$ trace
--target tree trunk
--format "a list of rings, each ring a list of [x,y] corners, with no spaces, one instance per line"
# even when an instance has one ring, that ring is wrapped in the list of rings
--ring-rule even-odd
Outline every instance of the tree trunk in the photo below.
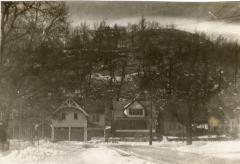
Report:
[[[192,116],[193,118],[192,109],[192,105],[189,104],[188,111],[187,119],[186,126],[186,141],[187,145],[191,145],[192,143]]]
[[[117,99],[118,101],[121,95],[121,92],[125,77],[126,69],[126,62],[123,62],[122,65],[121,79],[118,92],[117,95]]]
[[[114,112],[113,101],[112,99],[110,103],[111,103],[110,109],[111,113],[111,133],[114,138],[115,136],[115,130],[114,117]]]
[[[0,48],[0,64],[1,68],[3,64],[3,60],[4,46],[4,41],[5,43],[4,39],[5,41],[4,36],[2,36]],[[3,34],[2,33],[2,35],[3,35]]]
[[[158,124],[157,125],[157,129],[156,127],[157,131],[157,134],[159,138],[163,138],[162,137],[164,134],[164,114],[161,110],[158,114],[157,119]]]

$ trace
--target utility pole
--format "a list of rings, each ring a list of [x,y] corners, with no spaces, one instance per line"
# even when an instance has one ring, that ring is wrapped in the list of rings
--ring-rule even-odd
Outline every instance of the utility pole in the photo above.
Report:
[[[21,138],[22,134],[21,136],[22,124],[22,103],[21,105],[22,101],[19,106],[19,110],[18,119],[19,124],[18,127],[19,125],[18,132],[18,152],[20,152],[21,146],[21,141],[19,141],[23,138]]]
[[[144,93],[145,100],[147,101],[147,105],[150,99],[150,108],[149,105],[147,110],[151,113],[148,113],[151,115],[148,115],[147,119],[149,122],[149,145],[152,145],[153,135],[153,129],[152,131],[153,123],[153,90],[152,92],[153,79],[149,80],[151,81],[145,81],[145,86],[147,82],[148,83],[147,85],[148,87],[143,91]]]
[[[152,111],[152,96],[150,91],[150,127],[149,134],[150,132],[149,137],[150,135],[149,140],[149,145],[152,145],[152,116],[153,118]]]
[[[152,132],[152,124],[153,116],[152,112],[153,114],[152,105],[152,98],[151,89],[149,94],[149,91],[144,91],[145,95],[149,95],[145,97],[149,97],[146,99],[150,98],[150,118],[148,119],[149,121],[149,145],[152,145],[152,137],[153,139],[152,135],[153,137]]]

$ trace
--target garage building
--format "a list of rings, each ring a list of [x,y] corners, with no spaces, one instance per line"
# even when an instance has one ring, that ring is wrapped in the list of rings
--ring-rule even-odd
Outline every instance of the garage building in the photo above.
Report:
[[[52,127],[51,134],[51,139],[54,141],[60,141],[64,140],[75,141],[87,141],[87,123],[88,115],[86,111],[76,102],[72,99],[70,98],[63,102],[64,103],[60,105],[54,113],[54,116],[52,120],[51,129]]]

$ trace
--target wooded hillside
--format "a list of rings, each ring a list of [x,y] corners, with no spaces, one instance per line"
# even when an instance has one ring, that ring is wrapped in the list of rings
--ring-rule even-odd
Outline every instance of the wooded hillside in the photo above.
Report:
[[[106,102],[110,102],[114,99],[131,99],[138,97],[152,101],[159,110],[165,109],[170,111],[183,124],[187,127],[188,135],[188,143],[191,143],[191,125],[196,112],[208,112],[208,106],[212,97],[221,96],[228,87],[238,87],[239,53],[240,49],[238,43],[230,43],[219,37],[215,41],[203,34],[190,33],[174,29],[174,27],[163,28],[157,22],[148,22],[143,18],[136,24],[130,24],[126,27],[116,25],[112,27],[102,20],[93,30],[85,23],[75,28],[70,27],[68,20],[67,9],[64,3],[40,2],[2,2],[1,44],[0,89],[1,109],[7,113],[6,120],[6,126],[12,111],[17,111],[19,115],[41,115],[43,112],[47,119],[51,119],[51,114],[63,99],[70,95],[83,100],[97,99]],[[180,104],[185,104],[186,119],[182,119],[177,107],[168,109],[169,105],[177,106]]]

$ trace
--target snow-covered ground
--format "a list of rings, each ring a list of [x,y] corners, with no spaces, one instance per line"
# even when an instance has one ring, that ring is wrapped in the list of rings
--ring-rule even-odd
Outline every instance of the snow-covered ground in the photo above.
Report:
[[[85,164],[150,164],[152,163],[131,155],[120,150],[117,150],[107,147],[107,145],[100,144],[96,144],[92,143],[90,144],[79,142],[63,142],[53,143],[44,141],[40,141],[39,145],[37,144],[25,148],[21,150],[16,150],[12,151],[7,155],[0,155],[0,164],[80,164],[78,163]]]
[[[74,142],[60,142],[54,143],[46,141],[35,142],[34,145],[27,142],[23,142],[21,150],[16,149],[5,155],[0,155],[0,164],[69,164],[126,164],[150,164],[154,163],[154,160],[151,160],[151,151],[157,154],[157,150],[160,153],[169,152],[165,156],[171,155],[177,152],[182,152],[186,159],[192,157],[193,153],[201,158],[208,157],[219,158],[223,158],[229,160],[235,160],[240,162],[240,140],[232,141],[216,141],[212,142],[208,141],[201,141],[193,142],[194,145],[188,146],[183,142],[170,142],[165,139],[161,142],[153,142],[153,146],[149,146],[147,142],[128,142],[108,143],[90,142],[92,143]],[[144,152],[148,151],[149,157],[141,158],[141,155],[134,153],[134,149],[137,150],[138,148],[143,150]],[[17,146],[19,142],[14,141],[10,144]],[[121,149],[121,146],[126,148],[130,151],[124,151],[127,149]],[[158,158],[161,160],[161,157]]]
[[[172,146],[171,149],[178,150],[178,151],[195,153],[207,156],[215,156],[220,158],[231,159],[239,159],[240,161],[240,140],[236,141],[220,141],[208,142],[204,141],[200,142],[196,142],[189,146],[185,145],[180,146],[180,145],[176,147],[177,146]]]
[[[227,159],[239,160],[240,162],[240,140],[228,141],[196,141],[191,145],[186,145],[186,143],[181,141],[172,141],[170,142],[165,139],[161,142],[153,142],[153,147],[159,147],[163,148],[177,151],[182,152],[193,153],[198,154],[204,156],[210,156],[222,158]],[[119,142],[118,145],[122,145],[137,146],[147,146],[149,142]]]

